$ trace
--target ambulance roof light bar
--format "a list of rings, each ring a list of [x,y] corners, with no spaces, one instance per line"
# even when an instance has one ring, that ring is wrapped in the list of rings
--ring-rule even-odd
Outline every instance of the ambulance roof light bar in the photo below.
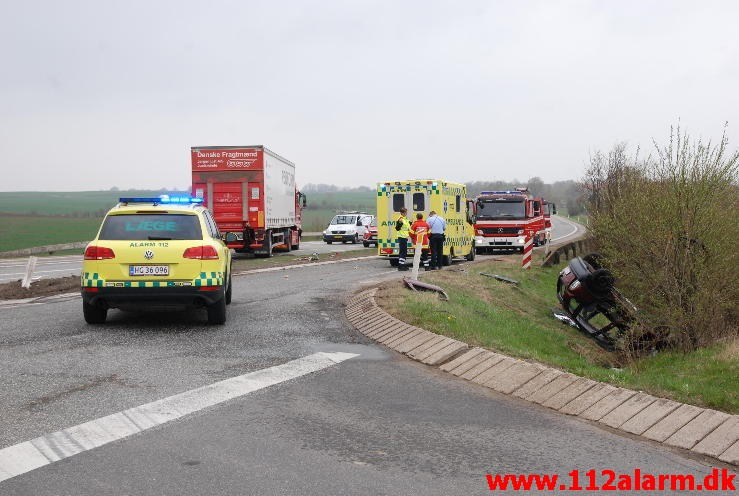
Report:
[[[162,195],[159,197],[123,197],[119,198],[119,202],[124,204],[133,203],[142,203],[165,204],[199,204],[203,203],[203,198],[199,198],[187,196],[176,196]]]

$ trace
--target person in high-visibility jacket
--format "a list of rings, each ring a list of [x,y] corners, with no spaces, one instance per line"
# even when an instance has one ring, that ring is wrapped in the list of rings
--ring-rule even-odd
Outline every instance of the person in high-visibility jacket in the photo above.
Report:
[[[399,271],[407,271],[408,269],[406,264],[407,252],[407,246],[411,229],[411,225],[406,216],[408,210],[404,207],[400,209],[400,216],[395,225],[397,241],[399,247],[398,268]]]
[[[421,264],[427,272],[429,269],[429,239],[428,234],[430,227],[423,219],[423,213],[416,213],[416,221],[411,226],[411,232],[410,236],[414,246],[417,246],[420,237],[422,247],[421,252]]]

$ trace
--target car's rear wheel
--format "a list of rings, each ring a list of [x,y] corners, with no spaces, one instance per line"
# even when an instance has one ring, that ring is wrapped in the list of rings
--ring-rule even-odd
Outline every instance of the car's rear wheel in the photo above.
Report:
[[[327,244],[331,245],[332,243],[332,241],[326,241]]]
[[[232,281],[230,273],[229,274],[226,291],[225,294],[225,301],[227,305],[231,303],[232,299]]]
[[[207,307],[208,324],[213,325],[221,325],[225,324],[226,320],[226,308],[227,302],[225,293],[222,298]]]
[[[83,302],[83,313],[85,321],[89,324],[101,324],[106,321],[107,313],[107,309],[96,305],[90,304],[84,301]]]

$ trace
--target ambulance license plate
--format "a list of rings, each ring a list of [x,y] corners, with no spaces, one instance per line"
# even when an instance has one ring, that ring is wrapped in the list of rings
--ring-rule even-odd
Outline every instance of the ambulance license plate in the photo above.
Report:
[[[129,265],[129,276],[169,276],[169,267],[166,265]]]

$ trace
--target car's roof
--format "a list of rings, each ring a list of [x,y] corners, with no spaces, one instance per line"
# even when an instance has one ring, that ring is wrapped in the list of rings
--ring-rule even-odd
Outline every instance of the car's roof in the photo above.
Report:
[[[164,204],[158,204],[151,202],[122,202],[111,209],[108,213],[113,214],[157,213],[170,213],[195,215],[202,212],[206,209],[200,204],[174,204],[170,203]]]

